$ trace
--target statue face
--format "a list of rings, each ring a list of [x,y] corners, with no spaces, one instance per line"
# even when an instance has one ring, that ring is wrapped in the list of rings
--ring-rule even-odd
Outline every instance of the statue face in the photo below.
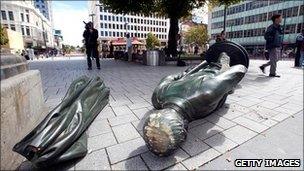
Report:
[[[146,120],[143,131],[144,133],[144,139],[147,144],[149,149],[154,153],[161,156],[169,154],[175,149],[177,148],[178,144],[186,138],[186,131],[183,119],[182,118],[179,113],[172,109],[168,108],[152,112]]]

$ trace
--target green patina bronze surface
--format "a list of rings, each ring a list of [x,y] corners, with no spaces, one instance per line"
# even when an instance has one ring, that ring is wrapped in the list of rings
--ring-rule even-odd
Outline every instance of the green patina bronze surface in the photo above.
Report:
[[[109,99],[109,88],[106,87],[102,80],[98,77],[91,79],[87,77],[83,76],[74,81],[70,86],[67,93],[60,104],[52,110],[42,122],[24,138],[14,146],[13,151],[17,152],[25,157],[37,167],[47,167],[59,163],[86,156],[87,151],[87,139],[85,131],[94,119],[108,103]]]
[[[198,119],[204,118],[219,108],[224,104],[229,93],[233,92],[234,87],[241,81],[247,71],[246,65],[238,64],[230,67],[231,59],[226,53],[222,53],[217,57],[218,61],[217,63],[204,61],[197,66],[182,73],[171,75],[163,78],[155,89],[152,98],[153,105],[157,110],[151,113],[144,125],[144,138],[149,149],[154,153],[161,156],[168,155],[178,147],[178,145],[186,139],[187,128],[188,122]]]

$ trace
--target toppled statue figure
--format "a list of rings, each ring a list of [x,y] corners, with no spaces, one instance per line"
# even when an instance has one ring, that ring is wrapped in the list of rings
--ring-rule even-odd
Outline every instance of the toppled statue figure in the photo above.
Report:
[[[65,162],[80,158],[85,156],[87,152],[87,140],[85,131],[94,119],[108,103],[109,99],[109,88],[107,88],[102,80],[98,77],[91,79],[85,76],[83,76],[73,81],[61,103],[51,111],[41,123],[24,138],[14,146],[13,151],[17,152],[29,160],[35,168],[43,168],[53,166],[58,163]]]
[[[231,42],[221,42],[215,44],[215,47],[210,47],[209,51],[214,51],[216,47],[224,46],[225,48],[230,47],[230,51],[224,52],[220,52],[219,56],[207,57],[207,61],[203,61],[202,63],[191,69],[189,69],[182,73],[168,76],[162,79],[157,87],[156,87],[152,96],[152,103],[156,110],[151,112],[151,113],[146,120],[143,129],[144,139],[150,151],[160,156],[165,156],[170,154],[186,139],[188,123],[194,120],[204,118],[216,110],[222,107],[226,100],[228,94],[232,93],[234,88],[242,79],[247,71],[248,62],[248,57],[247,53],[244,49],[240,49],[240,45],[237,45]],[[240,56],[234,56],[236,51],[239,51]],[[245,60],[239,58],[247,58]],[[217,58],[217,62],[212,62],[216,60]]]

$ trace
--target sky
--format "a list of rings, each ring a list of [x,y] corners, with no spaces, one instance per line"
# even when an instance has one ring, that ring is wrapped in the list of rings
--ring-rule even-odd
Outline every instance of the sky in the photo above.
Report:
[[[88,2],[86,1],[72,1],[68,0],[70,1],[52,1],[53,7],[53,13],[54,29],[57,29],[62,31],[63,39],[63,43],[66,44],[77,46],[77,45],[81,46],[83,45],[82,40],[82,34],[84,30],[84,25],[83,21],[88,21],[89,19],[88,6]]]
[[[83,21],[89,21],[88,2],[86,1],[78,1],[66,0],[64,1],[52,1],[53,5],[53,13],[54,29],[58,30],[57,29],[62,31],[63,39],[63,43],[66,44],[76,46],[78,45],[81,46],[83,45],[82,40],[82,34],[84,30],[84,25]],[[204,8],[197,9],[192,11],[195,16],[194,21],[199,23],[204,22],[202,23],[207,23],[208,17],[206,12],[207,8],[206,7]]]

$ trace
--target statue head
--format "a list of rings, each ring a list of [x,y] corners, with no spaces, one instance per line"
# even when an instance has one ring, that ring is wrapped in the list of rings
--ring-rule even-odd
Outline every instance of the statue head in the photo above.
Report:
[[[169,108],[165,108],[165,109],[153,111],[147,118],[143,128],[144,139],[149,149],[155,154],[161,156],[165,156],[171,154],[174,150],[178,148],[178,145],[186,139],[186,128],[185,121],[179,112],[173,109]]]

